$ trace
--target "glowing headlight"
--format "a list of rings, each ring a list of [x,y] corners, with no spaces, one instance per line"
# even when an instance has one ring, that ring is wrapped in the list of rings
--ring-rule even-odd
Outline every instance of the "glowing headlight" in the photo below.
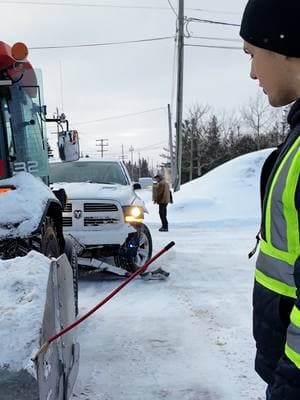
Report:
[[[136,218],[140,216],[141,216],[142,212],[140,211],[142,210],[137,207],[133,207],[131,210],[131,215]]]
[[[142,222],[144,217],[144,213],[142,208],[135,206],[131,206],[127,207],[124,207],[123,210],[124,210],[125,222]]]

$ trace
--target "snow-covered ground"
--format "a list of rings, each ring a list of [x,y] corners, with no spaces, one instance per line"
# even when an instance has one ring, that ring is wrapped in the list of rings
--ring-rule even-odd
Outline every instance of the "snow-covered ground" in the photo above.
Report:
[[[254,272],[254,260],[249,261],[247,255],[254,245],[259,223],[259,172],[263,162],[271,150],[265,150],[241,157],[229,162],[200,178],[182,186],[180,192],[174,194],[174,204],[169,206],[169,233],[158,232],[159,223],[158,208],[151,203],[151,192],[144,190],[139,193],[146,200],[149,213],[145,219],[153,234],[154,253],[173,240],[177,245],[155,262],[153,268],[162,267],[171,273],[167,281],[147,281],[137,278],[113,299],[77,329],[81,348],[80,371],[72,400],[255,400],[264,399],[265,385],[256,375],[253,369],[255,349],[251,331],[251,296]],[[38,325],[32,322],[40,320],[42,308],[35,314],[36,304],[43,305],[40,289],[46,286],[48,262],[44,264],[42,256],[33,252],[25,258],[12,261],[0,261],[0,286],[1,290],[0,337],[2,346],[0,364],[8,363],[13,368],[25,367],[37,343],[30,343],[30,330],[38,338]],[[118,285],[118,281],[81,281],[79,290],[80,314],[85,313]],[[39,276],[35,265],[42,265]]]
[[[251,317],[251,296],[254,272],[254,260],[249,261],[247,255],[254,245],[259,222],[259,172],[263,162],[271,150],[265,150],[241,157],[227,163],[195,181],[182,186],[180,192],[174,194],[174,204],[169,206],[169,233],[158,233],[159,222],[157,206],[152,205],[150,191],[141,191],[140,195],[146,200],[149,213],[145,218],[152,232],[155,252],[174,239],[176,246],[156,261],[155,267],[161,267],[171,272],[168,281],[144,281],[138,278],[82,325],[78,330],[81,347],[81,358],[80,371],[73,398],[79,400],[217,400],[255,400],[264,399],[265,386],[253,370],[255,347],[252,337]],[[117,286],[117,282],[88,282],[80,282],[80,313],[85,312]]]

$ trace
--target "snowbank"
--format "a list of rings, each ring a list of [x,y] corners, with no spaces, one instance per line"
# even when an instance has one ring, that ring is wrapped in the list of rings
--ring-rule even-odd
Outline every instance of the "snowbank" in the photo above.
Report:
[[[50,264],[50,260],[44,256],[36,252],[32,251],[25,257],[8,260],[4,261],[0,261],[0,291],[1,295],[0,312],[0,340],[1,344],[0,361],[0,368],[7,367],[12,370],[26,369],[32,374],[34,374],[33,364],[31,358],[39,348],[40,331],[42,326],[43,314],[46,297],[46,291]]]
[[[248,223],[258,223],[260,212],[259,180],[261,168],[266,158],[273,149],[265,149],[260,151],[247,154],[236,158],[227,162],[211,171],[205,175],[181,186],[180,191],[174,194],[174,203],[168,207],[168,212],[169,220],[172,225],[193,226],[195,223],[208,226],[212,224],[218,223],[218,225],[238,225]],[[149,213],[145,218],[146,222],[155,223],[159,222],[158,209],[157,205],[153,205],[151,191],[142,190],[138,193],[146,201],[146,205]]]

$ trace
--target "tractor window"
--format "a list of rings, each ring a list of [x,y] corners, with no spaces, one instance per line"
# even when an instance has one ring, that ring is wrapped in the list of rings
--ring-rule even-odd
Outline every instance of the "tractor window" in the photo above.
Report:
[[[4,121],[4,125],[6,130],[8,149],[8,153],[12,160],[13,159],[15,158],[15,150],[14,139],[13,135],[11,117],[9,107],[9,105],[7,99],[2,99],[3,111]]]
[[[14,160],[15,153],[11,122],[10,117],[7,98],[9,98],[9,92],[6,88],[2,88],[0,92],[0,179],[8,177],[9,173],[9,167],[8,169],[9,162]]]
[[[15,85],[12,89],[12,97],[10,103],[10,109],[12,117],[12,123],[14,131],[14,135],[16,152],[16,159],[14,163],[14,168],[15,172],[22,171],[26,171],[42,178],[47,182],[48,176],[48,152],[46,142],[44,135],[45,130],[41,115],[41,98],[40,100],[41,91],[39,86],[32,87],[28,86]]]
[[[0,179],[2,179],[6,177],[6,171],[5,164],[6,166],[5,153],[5,146],[4,133],[5,135],[4,128],[3,114],[0,108]]]

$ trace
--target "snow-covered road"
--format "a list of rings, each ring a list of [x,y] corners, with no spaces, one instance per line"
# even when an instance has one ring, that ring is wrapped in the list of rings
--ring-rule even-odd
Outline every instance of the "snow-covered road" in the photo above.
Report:
[[[78,329],[81,351],[80,371],[73,398],[79,400],[157,400],[161,399],[176,400],[254,400],[263,399],[264,385],[252,370],[255,348],[251,333],[251,296],[254,266],[247,258],[247,253],[254,243],[256,225],[245,228],[233,228],[215,225],[210,228],[171,228],[170,233],[159,233],[153,224],[154,252],[174,239],[176,246],[157,261],[154,267],[161,267],[171,272],[168,281],[144,281],[138,278],[95,314]],[[80,314],[84,313],[114,288],[119,282],[88,282],[80,282]]]

